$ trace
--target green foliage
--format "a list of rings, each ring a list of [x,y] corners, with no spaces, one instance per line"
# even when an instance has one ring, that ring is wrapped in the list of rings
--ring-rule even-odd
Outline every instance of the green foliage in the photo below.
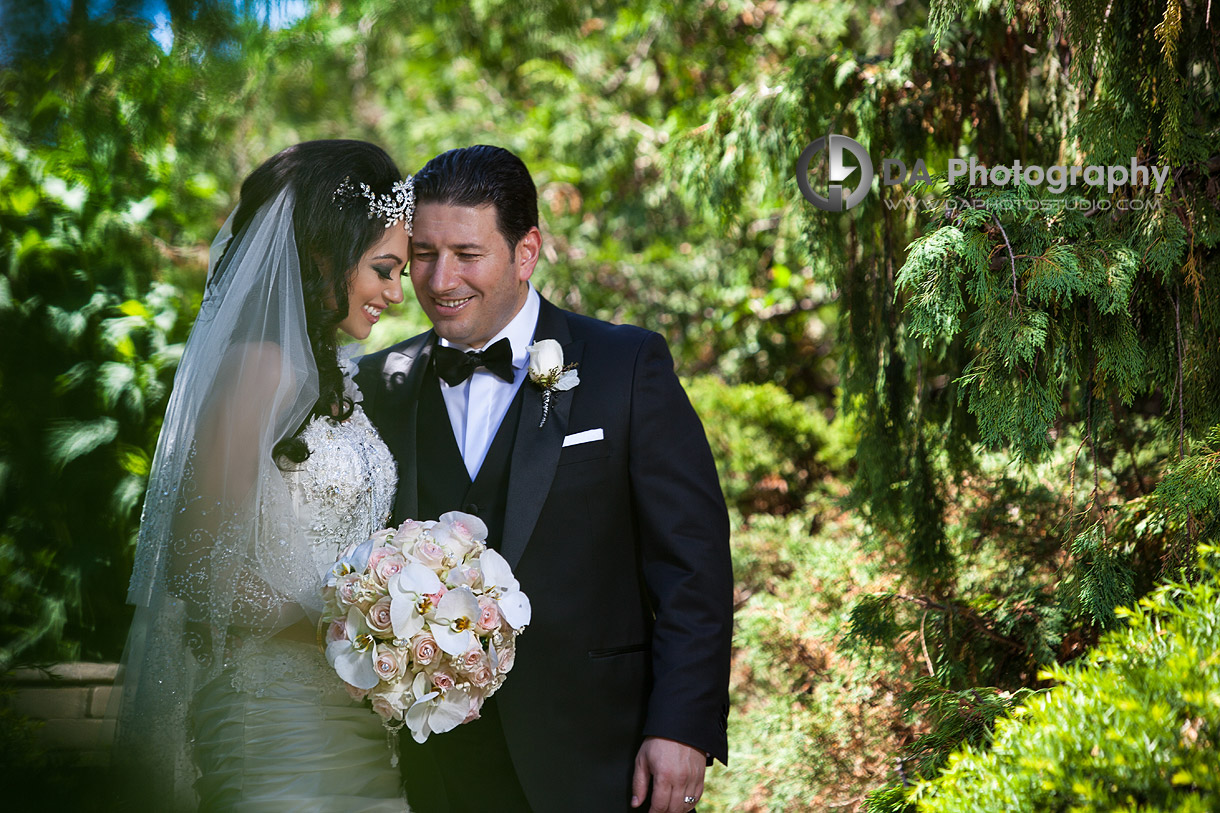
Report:
[[[1099,628],[1109,628],[1117,622],[1116,609],[1132,601],[1134,576],[1129,565],[1114,551],[1108,547],[1104,525],[1098,522],[1077,536],[1069,548],[1076,561],[1076,577],[1075,598],[1079,605],[1079,609],[1088,615]]]
[[[1198,583],[1171,583],[1157,589],[1131,609],[1120,611],[1126,627],[1107,633],[1083,662],[1050,670],[1047,676],[1060,685],[1030,700],[1013,718],[998,723],[990,748],[967,748],[954,755],[940,777],[920,785],[910,796],[920,811],[1016,811],[1211,810],[1220,791],[1220,742],[1215,725],[1220,712],[1220,585],[1214,561]]]
[[[781,513],[803,506],[804,497],[829,468],[842,468],[850,440],[841,432],[832,432],[821,412],[793,399],[785,390],[773,384],[731,386],[715,376],[700,376],[683,383],[704,424],[720,475],[721,484],[727,500],[746,514],[762,511]]]
[[[1184,552],[1215,529],[1207,500],[1172,513],[1156,479],[1179,495],[1173,472],[1209,468],[1191,455],[1220,417],[1220,218],[1214,202],[1215,144],[1220,142],[1220,79],[1204,2],[1063,3],[933,2],[928,17],[906,3],[889,19],[902,33],[875,47],[870,33],[830,34],[721,101],[717,116],[670,148],[675,176],[692,181],[693,197],[738,188],[741,194],[713,198],[724,221],[752,219],[785,191],[779,229],[800,232],[792,267],[808,267],[838,293],[841,403],[859,434],[852,505],[862,509],[902,578],[855,606],[852,641],[915,650],[903,669],[932,674],[945,693],[1036,687],[1038,670],[1077,657],[1116,622],[1115,608],[1141,596],[1184,562]],[[1041,186],[976,186],[941,175],[928,185],[877,186],[849,213],[823,213],[803,201],[789,174],[803,146],[827,131],[849,134],[866,147],[876,168],[884,155],[944,171],[950,158],[972,157],[984,165],[1155,164],[1174,168],[1166,189],[1075,187],[1066,199]],[[955,738],[945,718],[927,714],[928,754],[942,755]],[[908,193],[929,195],[922,207],[902,205]]]
[[[0,269],[0,375],[4,386],[0,398],[0,596],[0,670],[17,660],[113,656],[120,650],[129,616],[122,600],[131,563],[126,553],[134,532],[159,423],[186,320],[178,317],[188,306],[177,291],[164,283],[142,290],[160,259],[142,233],[147,227],[148,207],[133,205],[114,210],[105,190],[98,192],[53,154],[51,159],[23,148],[0,122]]]
[[[550,299],[594,316],[646,325],[669,338],[707,428],[739,524],[734,561],[741,603],[735,673],[734,771],[712,773],[708,803],[736,810],[838,804],[894,778],[870,803],[907,803],[883,753],[900,749],[908,780],[934,772],[957,743],[982,743],[996,715],[1056,664],[1080,657],[1104,630],[1122,631],[1120,608],[1191,562],[1196,543],[1217,537],[1220,390],[1215,143],[1220,143],[1220,80],[1205,9],[1197,0],[905,2],[882,14],[852,2],[600,2],[580,8],[554,1],[308,3],[305,19],[280,32],[258,22],[259,3],[171,3],[172,50],[163,54],[125,1],[100,18],[81,2],[58,28],[31,11],[13,19],[32,26],[0,71],[0,619],[5,641],[1,657],[115,656],[125,628],[122,600],[131,537],[175,355],[201,290],[205,250],[249,169],[282,147],[312,137],[361,137],[382,143],[410,170],[443,148],[498,142],[522,154],[538,181],[545,242],[535,282]],[[829,130],[854,136],[874,157],[921,158],[936,172],[963,155],[994,164],[1168,164],[1175,168],[1164,194],[1080,187],[1082,206],[1065,206],[1043,186],[879,185],[850,213],[820,213],[800,196],[791,172],[804,145]],[[838,471],[852,475],[850,546],[822,528]],[[406,336],[424,323],[410,305],[401,318],[383,320],[375,344]],[[852,644],[879,672],[843,662],[835,650],[850,627]],[[938,197],[916,207],[907,192]]]
[[[911,716],[921,716],[930,727],[929,733],[919,738],[899,762],[898,773],[904,778],[932,775],[941,768],[949,754],[962,747],[982,747],[989,743],[997,720],[1014,712],[1033,693],[1026,689],[1011,692],[985,688],[973,688],[961,691],[948,690],[934,677],[923,676],[917,679],[903,697],[903,705],[909,708]],[[873,813],[891,810],[904,810],[907,805],[902,793],[870,795],[866,808]]]
[[[895,685],[885,677],[897,658],[893,653],[880,653],[869,662],[844,658],[837,650],[853,597],[884,577],[884,561],[865,555],[867,532],[854,517],[814,504],[781,517],[761,512],[734,526],[733,557],[738,607],[735,618],[729,766],[712,766],[700,808],[713,811],[774,810],[822,810],[846,806],[863,794],[892,763],[886,754],[909,729],[902,723]]]

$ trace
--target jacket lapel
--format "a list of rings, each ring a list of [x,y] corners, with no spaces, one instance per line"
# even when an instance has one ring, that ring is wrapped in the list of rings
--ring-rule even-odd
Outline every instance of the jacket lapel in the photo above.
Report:
[[[433,331],[429,331],[410,340],[388,354],[382,371],[385,403],[381,426],[391,430],[386,441],[398,465],[398,487],[393,514],[399,524],[409,518],[422,519],[416,516],[418,509],[418,465],[415,452],[417,433],[418,402],[424,375],[435,344]]]
[[[549,413],[541,429],[543,392],[528,378],[522,385],[525,391],[511,460],[503,538],[500,551],[512,568],[516,567],[529,541],[553,483],[563,442],[569,423],[569,415],[574,392],[557,392],[552,395]],[[547,338],[556,339],[563,347],[565,364],[579,362],[584,342],[572,342],[564,312],[543,299],[533,342]]]

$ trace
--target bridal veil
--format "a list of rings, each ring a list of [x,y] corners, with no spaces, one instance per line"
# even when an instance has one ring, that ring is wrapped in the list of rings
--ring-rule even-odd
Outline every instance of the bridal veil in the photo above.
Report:
[[[195,774],[189,752],[191,702],[199,688],[225,670],[229,655],[244,642],[267,637],[301,619],[315,620],[321,606],[315,564],[293,554],[299,529],[288,490],[274,462],[274,446],[302,426],[319,396],[318,373],[306,329],[304,294],[293,226],[294,193],[288,185],[231,236],[232,215],[213,244],[204,299],[177,372],[151,470],[128,599],[136,608],[118,685],[116,759],[125,772],[124,790],[137,792],[133,807],[152,799],[159,810],[191,809]]]

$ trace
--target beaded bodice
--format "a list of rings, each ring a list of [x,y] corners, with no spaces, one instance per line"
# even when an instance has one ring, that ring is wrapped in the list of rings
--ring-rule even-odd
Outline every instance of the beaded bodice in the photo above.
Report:
[[[387,526],[397,486],[396,462],[360,406],[360,394],[348,377],[347,394],[354,402],[353,414],[343,422],[315,416],[299,436],[311,452],[303,463],[281,469],[300,525],[306,532],[298,555],[310,559],[319,575],[319,602],[321,578],[348,545],[365,541],[375,531]],[[260,694],[269,683],[285,679],[314,687],[323,693],[342,692],[342,684],[327,663],[319,647],[275,638],[247,641],[232,657],[234,688]]]
[[[339,554],[348,544],[364,542],[374,531],[385,527],[391,512],[396,487],[396,468],[392,455],[357,403],[351,417],[342,423],[316,416],[299,436],[310,449],[310,456],[301,464],[283,472],[301,524],[307,529],[311,555],[321,574],[335,562]]]

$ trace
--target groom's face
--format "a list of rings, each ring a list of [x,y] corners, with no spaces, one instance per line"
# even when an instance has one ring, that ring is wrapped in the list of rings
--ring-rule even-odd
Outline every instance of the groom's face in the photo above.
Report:
[[[512,251],[498,229],[493,206],[469,207],[435,203],[421,203],[414,216],[410,277],[418,301],[433,324],[438,335],[454,343],[478,349],[498,333],[520,310],[528,294],[527,284],[537,260],[541,239],[536,228],[520,240]]]

